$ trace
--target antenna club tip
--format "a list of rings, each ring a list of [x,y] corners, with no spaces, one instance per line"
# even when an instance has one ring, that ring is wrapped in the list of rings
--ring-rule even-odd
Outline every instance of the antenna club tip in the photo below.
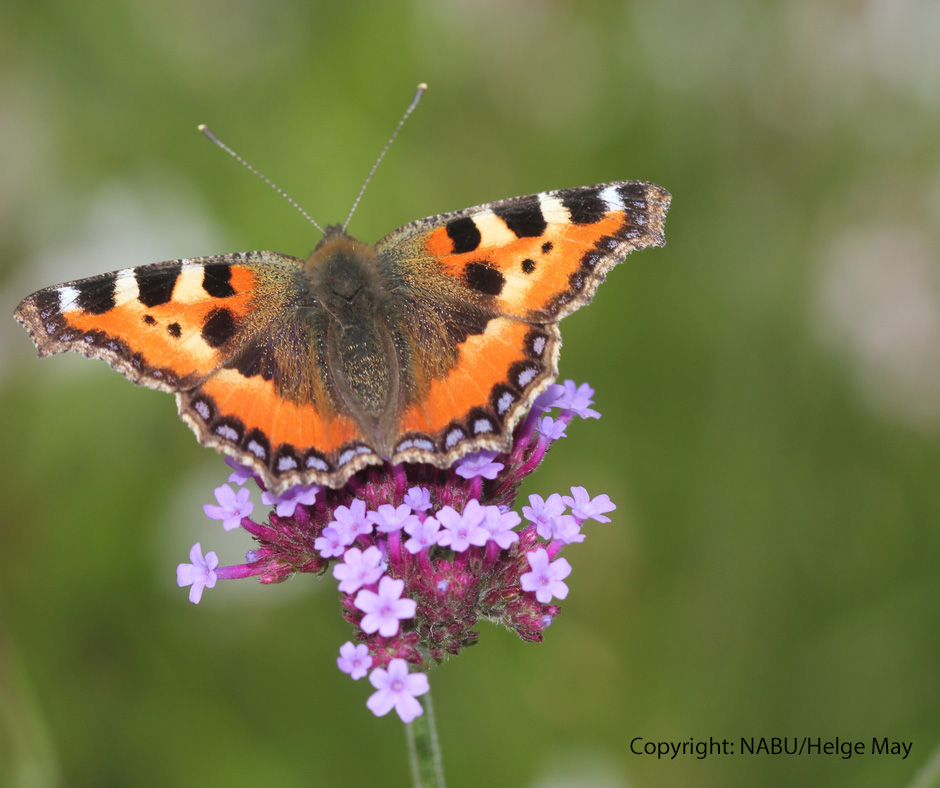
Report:
[[[418,84],[417,89],[422,92],[427,90],[428,86],[427,83],[422,82]]]
[[[211,141],[224,149],[224,146],[220,143],[218,139],[206,124],[199,124],[197,128],[199,132],[200,132]]]

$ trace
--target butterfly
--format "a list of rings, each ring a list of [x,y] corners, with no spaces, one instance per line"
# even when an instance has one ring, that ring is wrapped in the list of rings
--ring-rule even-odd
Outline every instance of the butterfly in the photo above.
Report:
[[[653,183],[626,181],[531,194],[406,223],[371,247],[331,225],[307,260],[267,251],[244,252],[142,265],[49,287],[24,298],[14,315],[29,333],[41,357],[69,351],[104,360],[135,383],[175,394],[180,416],[201,441],[252,469],[275,494],[298,484],[344,485],[351,475],[375,463],[426,463],[443,468],[479,449],[509,450],[515,425],[558,375],[559,320],[590,301],[607,272],[633,250],[664,244],[663,226],[671,195]]]

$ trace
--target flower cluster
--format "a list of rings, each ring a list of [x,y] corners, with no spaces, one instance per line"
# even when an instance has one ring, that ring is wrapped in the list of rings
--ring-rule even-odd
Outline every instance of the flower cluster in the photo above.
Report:
[[[583,541],[582,524],[589,519],[608,523],[607,513],[615,508],[606,494],[592,498],[583,487],[572,487],[570,495],[531,496],[521,515],[511,509],[521,481],[538,466],[552,442],[563,436],[572,417],[600,418],[592,408],[593,389],[570,381],[552,386],[536,400],[530,413],[515,430],[512,449],[505,454],[484,450],[466,457],[447,470],[420,464],[372,467],[356,475],[340,490],[300,485],[279,496],[269,493],[251,471],[228,460],[233,470],[228,483],[215,490],[217,504],[205,505],[205,513],[228,530],[240,527],[252,535],[258,546],[248,553],[245,564],[219,568],[215,552],[203,553],[199,542],[191,548],[190,562],[178,565],[177,584],[190,587],[190,600],[195,603],[219,580],[255,576],[263,583],[277,583],[296,573],[331,573],[338,582],[343,617],[354,627],[359,644],[344,643],[336,664],[355,680],[367,676],[376,690],[366,704],[378,716],[394,710],[408,723],[423,712],[416,697],[428,691],[427,676],[408,667],[432,666],[477,641],[476,625],[481,618],[503,625],[529,641],[539,641],[561,609],[552,601],[566,598],[570,562],[557,555],[565,545]],[[250,518],[254,509],[246,483],[253,478],[262,490],[262,504],[274,508],[263,525]],[[544,415],[554,407],[561,411],[557,417]]]

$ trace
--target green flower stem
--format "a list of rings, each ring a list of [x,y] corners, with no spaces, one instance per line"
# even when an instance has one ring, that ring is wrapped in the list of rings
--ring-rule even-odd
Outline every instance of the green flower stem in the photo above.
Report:
[[[406,725],[407,738],[414,788],[446,788],[439,744],[430,691],[422,696],[421,700],[425,713]]]

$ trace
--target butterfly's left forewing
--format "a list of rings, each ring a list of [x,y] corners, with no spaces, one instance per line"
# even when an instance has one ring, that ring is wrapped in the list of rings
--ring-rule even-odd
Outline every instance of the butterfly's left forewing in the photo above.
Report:
[[[608,271],[632,250],[663,244],[663,222],[671,196],[659,186],[642,182],[617,182],[519,197],[420,220],[396,230],[376,245],[376,251],[415,308],[403,310],[402,324],[419,340],[407,343],[418,349],[417,368],[431,370],[420,378],[415,400],[406,404],[400,420],[401,436],[392,460],[429,462],[444,466],[476,448],[509,449],[512,429],[540,392],[555,380],[560,339],[557,321],[589,301]],[[444,341],[445,331],[427,331],[416,325],[428,311],[427,305],[447,304],[459,329]]]
[[[589,301],[607,272],[630,252],[650,246],[664,246],[664,220],[672,197],[665,189],[648,182],[624,181],[547,192],[509,199],[413,222],[391,233],[376,246],[399,258],[433,260],[435,270],[445,276],[466,299],[504,315],[534,323],[556,322]],[[427,284],[426,267],[413,264],[402,271],[405,277],[414,272],[418,288]]]

